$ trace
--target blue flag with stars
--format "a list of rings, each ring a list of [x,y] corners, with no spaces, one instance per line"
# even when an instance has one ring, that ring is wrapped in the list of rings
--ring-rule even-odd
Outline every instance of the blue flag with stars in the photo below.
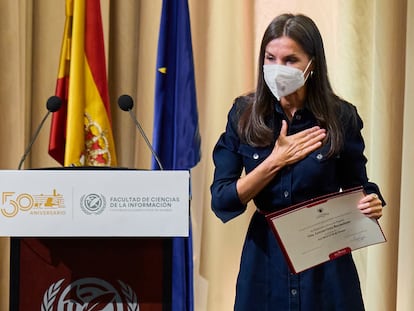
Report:
[[[169,170],[189,170],[199,162],[201,157],[200,146],[201,142],[199,131],[194,69],[189,10],[187,0],[163,0],[158,43],[157,68],[155,88],[155,96],[153,142],[153,147],[164,169]],[[194,311],[193,284],[193,259],[191,225],[190,220],[190,230],[188,238],[177,237],[172,239],[172,311]],[[151,165],[155,169],[160,169],[154,157]]]

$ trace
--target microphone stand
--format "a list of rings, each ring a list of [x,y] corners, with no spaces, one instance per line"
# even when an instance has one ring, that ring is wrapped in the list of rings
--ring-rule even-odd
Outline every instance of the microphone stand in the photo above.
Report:
[[[33,136],[22,157],[18,166],[18,170],[20,170],[22,165],[31,149],[31,148],[37,137],[46,120],[51,112],[52,111],[48,111],[42,120],[36,131]]]
[[[164,169],[156,153],[148,139],[146,135],[141,126],[137,120],[134,116],[131,109],[128,110],[128,111],[131,117],[141,134],[141,135],[144,139],[147,145],[150,149],[157,163],[160,168],[160,170],[164,170]]]

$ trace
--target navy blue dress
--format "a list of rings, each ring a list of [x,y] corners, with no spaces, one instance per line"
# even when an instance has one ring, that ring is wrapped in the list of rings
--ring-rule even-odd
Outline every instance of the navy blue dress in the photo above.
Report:
[[[351,254],[347,255],[297,274],[291,273],[280,248],[262,213],[255,211],[250,223],[243,248],[236,289],[235,310],[258,311],[292,311],[296,310],[307,311],[319,311],[332,310],[355,311],[364,310],[358,275]],[[368,181],[366,170],[366,159],[363,153],[365,145],[361,135],[362,121],[358,115],[355,107],[343,101],[340,115],[344,127],[345,141],[341,154],[333,157],[326,157],[329,146],[325,145],[294,165],[282,168],[274,178],[254,199],[255,207],[266,212],[275,211],[318,196],[362,185],[367,193],[376,193],[382,198],[376,185]],[[258,148],[247,145],[240,141],[237,131],[237,126],[240,116],[248,105],[248,97],[239,97],[235,102],[229,113],[226,129],[219,139],[213,152],[213,158],[215,166],[214,179],[211,188],[213,212],[225,223],[246,211],[246,206],[240,202],[236,189],[236,183],[243,171],[249,173],[271,153],[273,146]],[[312,113],[305,108],[296,112],[288,127],[288,135],[316,125],[316,120]],[[275,129],[275,140],[279,135],[282,119],[287,119],[279,103],[276,102],[273,116],[268,119]]]

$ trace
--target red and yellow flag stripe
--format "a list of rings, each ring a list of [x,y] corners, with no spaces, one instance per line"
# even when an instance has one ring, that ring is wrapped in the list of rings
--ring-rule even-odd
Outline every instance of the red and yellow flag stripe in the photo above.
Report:
[[[64,166],[117,166],[116,154],[111,125],[111,119],[106,70],[105,53],[102,24],[99,0],[66,0],[66,20],[61,50],[61,54],[56,91],[56,95],[61,97],[66,104],[62,110],[55,113],[52,120],[52,124],[49,147],[49,154]]]

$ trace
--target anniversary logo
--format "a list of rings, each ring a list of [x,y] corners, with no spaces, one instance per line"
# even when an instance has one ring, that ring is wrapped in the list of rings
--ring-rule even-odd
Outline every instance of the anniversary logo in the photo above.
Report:
[[[65,208],[65,204],[63,195],[58,193],[54,188],[51,194],[35,194],[11,192],[1,192],[1,205],[0,210],[2,215],[9,218],[14,217],[20,213],[28,213],[31,215],[35,215],[39,216],[44,215],[63,215],[66,213]]]

